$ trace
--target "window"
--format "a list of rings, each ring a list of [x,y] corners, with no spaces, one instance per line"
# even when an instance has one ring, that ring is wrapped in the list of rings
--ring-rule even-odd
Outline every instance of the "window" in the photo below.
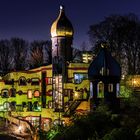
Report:
[[[52,83],[52,78],[48,77],[47,79],[46,77],[46,84],[51,85]]]
[[[22,86],[26,85],[26,78],[22,76],[23,77],[20,77],[19,81],[19,85]]]
[[[9,93],[8,89],[3,89],[1,93],[3,94],[1,94],[2,98],[9,98]]]
[[[28,99],[32,99],[32,90],[28,90],[27,95]]]
[[[37,89],[35,92],[34,90],[34,97],[38,98],[39,96],[40,98],[40,93]]]
[[[31,85],[39,85],[39,79],[37,78],[32,78],[31,81]]]
[[[26,106],[28,106],[27,110],[30,111],[32,111],[32,108],[33,106],[31,101],[27,103],[29,104]]]
[[[62,105],[63,103],[62,87],[62,75],[57,75],[59,76],[55,76],[53,80],[53,91],[54,89],[53,94],[53,98],[55,101],[55,109],[57,110],[58,109],[62,109],[63,107]]]
[[[16,105],[16,111],[22,112],[23,110],[23,109],[22,105]]]
[[[47,92],[47,96],[52,96],[52,90],[48,90]]]
[[[88,75],[84,73],[75,73],[74,76],[74,83],[79,84],[84,80],[88,79]]]
[[[22,107],[25,108],[26,106],[26,102],[22,102]]]
[[[4,106],[2,105],[0,105],[0,111],[4,111]]]
[[[102,67],[100,71],[100,74],[103,76],[109,75],[109,69],[105,68],[106,67]]]
[[[10,111],[10,104],[7,100],[5,103],[4,101],[3,107],[5,111]]]
[[[10,96],[12,97],[16,97],[16,89],[15,88],[11,88],[10,91]]]
[[[12,101],[10,106],[11,110],[11,111],[15,111],[16,109],[16,102],[14,101]]]
[[[98,98],[103,98],[104,96],[104,83],[101,81],[100,81],[97,86],[97,94]]]
[[[33,111],[38,111],[36,112],[41,111],[41,106],[39,106],[38,101],[35,101],[33,104]]]
[[[38,101],[35,101],[33,104],[33,108],[36,110],[38,106]]]
[[[108,84],[108,92],[113,92],[113,84]]]
[[[53,102],[52,101],[48,101],[48,108],[53,108]]]
[[[13,85],[14,83],[14,79],[10,80],[6,80],[4,81],[6,85]]]
[[[116,92],[118,98],[120,95],[120,84],[118,82],[116,85]]]
[[[94,83],[90,82],[90,98],[92,98],[94,93],[93,92],[93,84]]]
[[[23,93],[20,89],[18,92],[19,95],[22,95]]]
[[[73,89],[64,89],[64,96],[69,96],[73,91]]]

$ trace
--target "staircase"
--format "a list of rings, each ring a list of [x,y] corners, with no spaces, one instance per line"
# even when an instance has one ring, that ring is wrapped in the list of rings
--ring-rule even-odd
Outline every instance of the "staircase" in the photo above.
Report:
[[[72,101],[68,108],[68,110],[67,108],[63,115],[63,117],[68,117],[74,114],[75,111],[78,106],[80,105],[81,101],[79,100],[76,100]]]

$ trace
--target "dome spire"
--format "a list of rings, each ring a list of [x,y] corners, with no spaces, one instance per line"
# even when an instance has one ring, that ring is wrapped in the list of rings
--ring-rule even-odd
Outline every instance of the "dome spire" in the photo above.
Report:
[[[60,12],[58,17],[57,18],[53,23],[51,27],[51,37],[62,36],[69,37],[73,37],[73,33],[74,33],[73,27],[71,23],[68,19],[65,14],[64,6],[62,5],[60,5]]]

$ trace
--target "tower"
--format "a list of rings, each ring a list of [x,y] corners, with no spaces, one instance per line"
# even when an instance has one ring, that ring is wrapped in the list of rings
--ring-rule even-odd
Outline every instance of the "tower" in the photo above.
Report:
[[[119,93],[119,87],[121,76],[121,70],[120,66],[117,62],[111,55],[106,46],[100,45],[102,46],[99,52],[95,58],[90,65],[88,71],[88,75],[90,82],[90,88],[91,98],[94,105],[95,106],[97,106],[100,100],[103,99],[104,99],[105,103],[109,106],[112,111],[117,111],[117,110],[119,107],[119,100],[117,97]]]
[[[52,49],[52,68],[53,86],[53,98],[55,111],[59,110],[57,111],[63,110],[63,89],[63,85],[67,80],[67,65],[72,59],[72,49],[71,44],[72,46],[73,36],[74,32],[73,27],[71,23],[68,19],[65,14],[65,11],[63,6],[60,6],[60,11],[59,15],[55,21],[53,23],[51,27],[51,31]]]

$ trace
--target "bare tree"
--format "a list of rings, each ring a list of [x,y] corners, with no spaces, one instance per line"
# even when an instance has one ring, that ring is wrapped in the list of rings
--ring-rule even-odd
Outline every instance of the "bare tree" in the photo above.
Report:
[[[43,42],[41,41],[35,41],[31,43],[30,46],[30,61],[29,64],[30,62],[30,67],[33,68],[38,67],[43,65]]]
[[[15,70],[25,70],[26,67],[27,53],[28,42],[22,39],[18,38],[12,38],[11,41],[11,48],[13,49],[13,53],[14,65]]]
[[[88,51],[88,46],[86,42],[84,41],[83,41],[80,48],[81,48],[81,51],[85,52],[83,51]]]
[[[82,62],[82,55],[80,50],[76,48],[73,48],[73,52],[72,50],[73,54],[72,60],[75,62]]]
[[[11,47],[10,46],[10,41],[8,40],[1,40],[0,43],[0,66],[1,72],[6,73],[10,71],[13,67],[13,60],[12,56],[13,52]]]
[[[98,24],[94,25],[91,25],[88,33],[90,38],[90,41],[93,47],[92,49],[94,50],[98,50],[95,48],[100,45],[97,44],[100,44],[105,41],[106,42],[109,44],[109,48],[110,50],[119,62],[121,65],[123,69],[123,73],[128,74],[136,74],[140,73],[139,67],[138,67],[140,64],[140,58],[138,57],[140,52],[140,32],[139,34],[140,26],[140,22],[136,15],[132,14],[130,14],[125,16],[115,15],[107,17],[104,21],[103,21]]]
[[[43,48],[44,52],[43,50],[44,54],[44,63],[47,64],[51,64],[52,62],[52,46],[51,41],[44,41],[43,44]]]

